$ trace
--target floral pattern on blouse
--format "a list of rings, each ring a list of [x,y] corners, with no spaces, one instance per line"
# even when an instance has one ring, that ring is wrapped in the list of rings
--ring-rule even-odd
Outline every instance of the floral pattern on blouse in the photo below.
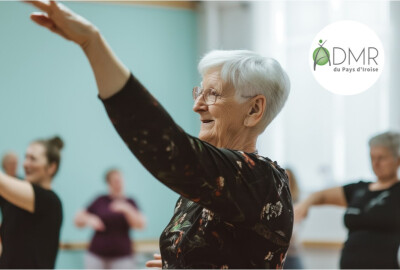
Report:
[[[120,92],[103,101],[108,114],[115,128],[130,150],[153,176],[165,185],[181,195],[176,204],[171,220],[160,236],[160,249],[164,268],[243,268],[282,268],[292,233],[293,219],[293,211],[287,176],[285,172],[277,163],[257,154],[228,149],[218,148],[184,132],[149,92],[132,76]]]

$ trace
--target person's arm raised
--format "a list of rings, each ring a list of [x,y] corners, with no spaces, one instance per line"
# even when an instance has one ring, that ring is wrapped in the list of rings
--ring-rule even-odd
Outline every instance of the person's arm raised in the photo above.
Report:
[[[31,184],[25,181],[22,181],[15,178],[9,176],[0,171],[0,196],[10,203],[29,212],[33,213],[35,210],[34,201],[35,197],[33,188]]]
[[[44,27],[68,40],[72,41],[80,46],[86,55],[90,63],[96,79],[100,98],[105,99],[110,97],[122,89],[130,75],[130,71],[116,56],[98,30],[92,23],[72,11],[62,4],[52,1],[48,3],[40,1],[26,1],[39,9],[43,12],[39,13],[35,12],[31,14],[31,19],[42,27]]]

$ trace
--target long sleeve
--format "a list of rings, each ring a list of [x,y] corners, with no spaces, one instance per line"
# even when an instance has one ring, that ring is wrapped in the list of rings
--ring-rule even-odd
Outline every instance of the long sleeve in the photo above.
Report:
[[[220,149],[187,134],[177,125],[166,111],[132,74],[123,89],[113,96],[103,101],[109,117],[117,131],[131,151],[152,175],[168,187],[185,197],[219,214],[226,219],[237,222],[260,220],[261,211],[266,201],[280,201],[280,189],[284,186],[280,181],[285,174],[271,162],[267,162],[265,158],[252,154],[226,149]]]

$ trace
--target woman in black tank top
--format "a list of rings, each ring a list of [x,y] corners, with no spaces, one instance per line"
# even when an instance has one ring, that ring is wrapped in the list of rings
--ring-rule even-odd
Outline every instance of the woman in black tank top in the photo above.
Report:
[[[400,133],[386,132],[370,139],[369,143],[372,168],[376,177],[376,182],[361,181],[343,186],[331,188],[314,193],[295,207],[295,217],[298,221],[306,216],[309,208],[314,205],[334,205],[346,207],[344,222],[349,232],[341,254],[340,267],[344,269],[355,269],[359,268],[366,269],[398,269],[400,264],[398,256],[400,241],[400,183],[397,171],[400,165]]]

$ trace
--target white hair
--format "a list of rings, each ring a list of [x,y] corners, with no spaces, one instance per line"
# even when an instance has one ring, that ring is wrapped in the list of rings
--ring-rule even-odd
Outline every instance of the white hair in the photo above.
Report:
[[[211,69],[216,68],[220,68],[220,76],[223,81],[233,86],[236,92],[236,99],[240,102],[246,101],[245,97],[260,95],[266,96],[266,110],[259,125],[261,134],[281,110],[287,100],[290,90],[290,82],[286,73],[275,59],[264,57],[251,51],[245,50],[233,50],[229,51],[215,50],[206,54],[199,63],[198,70],[202,77]]]
[[[377,146],[381,146],[385,147],[391,151],[395,158],[396,157],[400,157],[400,133],[388,131],[384,133],[377,135],[373,137],[369,140],[369,145],[370,147]]]

